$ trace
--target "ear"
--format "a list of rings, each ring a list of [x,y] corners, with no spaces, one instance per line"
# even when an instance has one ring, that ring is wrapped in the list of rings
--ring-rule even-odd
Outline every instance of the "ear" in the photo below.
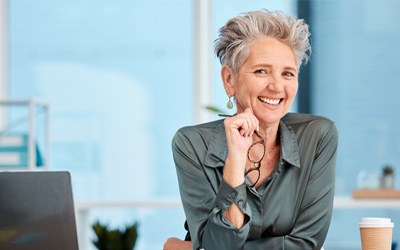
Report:
[[[221,77],[223,82],[224,88],[228,96],[233,96],[235,95],[234,80],[234,75],[232,70],[228,65],[224,64],[223,63],[221,70]]]

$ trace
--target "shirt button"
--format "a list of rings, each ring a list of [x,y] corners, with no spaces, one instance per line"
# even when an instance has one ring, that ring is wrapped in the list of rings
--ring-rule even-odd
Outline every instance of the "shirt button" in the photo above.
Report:
[[[243,207],[243,201],[241,200],[239,200],[237,204],[238,204],[239,207]]]

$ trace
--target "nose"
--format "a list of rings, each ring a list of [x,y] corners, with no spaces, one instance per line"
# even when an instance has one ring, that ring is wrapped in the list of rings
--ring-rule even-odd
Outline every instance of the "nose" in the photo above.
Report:
[[[272,91],[277,92],[279,92],[283,90],[284,89],[283,80],[279,75],[275,74],[271,74],[269,78],[268,79],[268,83],[267,88]]]

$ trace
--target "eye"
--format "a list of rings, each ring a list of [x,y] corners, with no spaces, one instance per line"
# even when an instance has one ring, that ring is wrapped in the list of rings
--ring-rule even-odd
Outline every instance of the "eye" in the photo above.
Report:
[[[282,73],[282,76],[287,77],[293,77],[296,75],[294,73],[287,71],[286,71]]]
[[[256,74],[268,74],[269,72],[265,69],[259,69],[254,72]]]

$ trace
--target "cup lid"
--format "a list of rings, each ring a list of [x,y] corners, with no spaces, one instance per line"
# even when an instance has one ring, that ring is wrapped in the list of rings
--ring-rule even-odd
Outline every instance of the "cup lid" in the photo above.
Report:
[[[392,223],[390,218],[372,217],[365,217],[361,219],[360,224],[359,222],[360,227],[394,227],[394,223]]]

